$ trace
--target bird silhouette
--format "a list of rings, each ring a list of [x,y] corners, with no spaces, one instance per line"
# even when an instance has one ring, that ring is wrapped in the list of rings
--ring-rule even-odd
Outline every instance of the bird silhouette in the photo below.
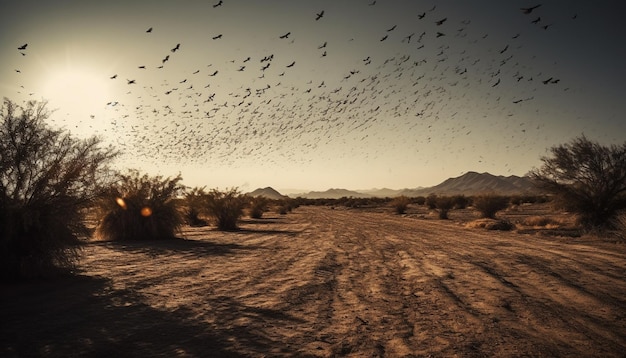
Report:
[[[169,55],[166,55],[165,58],[162,59],[162,63],[164,63],[168,61],[169,59]]]
[[[437,26],[439,26],[443,24],[447,19],[448,18],[444,18],[435,22]]]
[[[320,11],[322,12],[316,14],[316,18],[315,20],[317,21],[321,19],[324,15],[324,10]]]
[[[180,49],[180,43],[178,43],[175,47],[171,49],[171,52],[175,52]]]
[[[287,32],[287,33],[279,37],[279,38],[284,39],[288,38],[291,33],[292,32]]]
[[[381,42],[386,40],[388,37],[388,35],[386,35],[380,39]]]
[[[436,35],[437,38],[444,36],[445,36],[445,34],[441,32],[437,32]]]
[[[128,85],[132,84],[136,84],[136,81],[134,80],[128,80],[127,78],[127,84],[130,84]]]
[[[292,62],[292,63],[286,66],[286,67],[290,68],[294,66],[295,65],[295,61]]]
[[[116,79],[117,78],[117,74],[116,74],[112,76],[111,75],[110,79]]]
[[[19,50],[25,50],[27,48],[28,44],[25,44],[17,48]]]
[[[146,30],[146,33],[151,33],[153,29],[151,26],[150,28]]]
[[[421,19],[423,19],[425,17],[426,13],[427,12],[422,12],[424,13],[418,14],[418,18]]]
[[[526,8],[521,8],[520,10],[525,14],[529,14],[534,10],[540,7],[542,5],[540,4],[534,6]]]
[[[535,20],[531,21],[531,23],[536,24],[537,24],[541,21],[541,17],[537,17]]]
[[[214,40],[221,39],[223,35],[222,34],[218,34],[220,35],[217,35],[211,38]]]
[[[223,1],[221,0],[219,2],[213,5],[213,8],[215,8],[223,5]]]
[[[394,29],[398,26],[396,25],[393,26],[385,31],[390,32],[394,30],[396,30]]]

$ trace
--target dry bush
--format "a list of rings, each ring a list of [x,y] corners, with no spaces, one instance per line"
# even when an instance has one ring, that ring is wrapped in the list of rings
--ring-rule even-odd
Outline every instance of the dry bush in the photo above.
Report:
[[[409,204],[410,204],[410,199],[407,197],[402,195],[395,198],[390,202],[390,204],[394,209],[397,214],[405,214]]]
[[[508,231],[512,230],[515,226],[510,221],[506,220],[501,220],[489,218],[478,219],[467,223],[465,227],[472,228],[480,228],[488,230],[493,230]]]
[[[179,183],[182,179],[180,175],[174,178],[151,177],[146,174],[142,176],[137,170],[131,170],[127,175],[119,173],[118,178],[99,199],[96,208],[100,219],[95,235],[98,239],[122,241],[163,239],[174,238],[176,233],[180,231],[183,221],[176,204],[176,196],[184,189]]]
[[[437,195],[433,194],[431,194],[427,196],[425,200],[425,205],[431,210],[432,210],[436,209]]]
[[[463,195],[456,195],[452,197],[452,199],[454,204],[454,208],[457,209],[466,209],[469,204],[470,206],[471,201],[469,198]]]
[[[473,208],[479,211],[482,218],[488,218],[495,219],[495,214],[499,211],[506,209],[509,205],[509,198],[504,196],[488,194],[473,197]]]
[[[234,230],[238,229],[238,222],[242,215],[247,202],[246,197],[236,188],[231,188],[224,191],[220,191],[217,189],[213,189],[205,195],[204,207],[208,215],[214,218],[218,229],[223,230]]]
[[[443,220],[448,219],[448,212],[453,209],[455,205],[455,200],[453,199],[455,198],[442,196],[443,197],[437,197],[435,201],[435,206],[438,213],[438,217]]]
[[[522,225],[534,227],[538,227],[555,228],[560,226],[559,222],[549,217],[543,216],[531,216],[524,219],[521,223]]]
[[[614,235],[622,241],[626,241],[626,212],[622,212],[619,214],[615,216],[613,224],[614,230],[614,232],[613,230]]]
[[[626,142],[621,145],[604,146],[597,142],[591,141],[583,135],[568,143],[557,146],[551,148],[552,157],[542,157],[543,167],[531,171],[531,177],[537,181],[542,188],[555,196],[566,209],[579,215],[579,223],[588,229],[610,227],[613,220],[622,210],[626,210]]]
[[[28,102],[22,107],[5,98],[0,113],[0,280],[16,280],[36,276],[45,276],[55,272],[72,269],[79,253],[79,238],[89,236],[89,231],[85,225],[83,214],[102,187],[106,185],[109,172],[107,165],[117,154],[112,148],[101,148],[99,139],[95,137],[84,140],[73,138],[69,133],[49,128],[44,122],[50,115],[45,103]]]
[[[258,219],[262,218],[264,212],[267,211],[269,205],[269,201],[266,197],[262,196],[258,196],[250,199],[250,204],[249,214],[251,218]]]
[[[188,188],[185,190],[183,202],[184,202],[183,217],[187,224],[193,227],[199,227],[208,225],[207,221],[200,217],[202,213],[203,209],[203,202],[205,198],[206,194],[203,188],[196,187],[194,188]]]

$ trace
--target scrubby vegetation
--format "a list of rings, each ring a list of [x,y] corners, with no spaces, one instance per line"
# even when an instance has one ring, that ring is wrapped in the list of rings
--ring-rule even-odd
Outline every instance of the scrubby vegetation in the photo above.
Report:
[[[5,99],[1,110],[0,129],[0,278],[12,280],[33,276],[40,276],[53,272],[72,268],[78,255],[79,238],[88,236],[89,232],[84,223],[84,213],[94,198],[107,183],[108,173],[107,165],[117,154],[112,148],[103,148],[99,139],[95,137],[80,141],[64,131],[51,129],[44,123],[50,114],[45,103],[28,102],[23,107]]]
[[[390,204],[394,209],[397,214],[405,214],[409,204],[410,204],[410,200],[408,197],[404,196],[398,196],[392,200]]]
[[[122,241],[135,240],[145,240],[173,238],[180,229],[184,221],[177,208],[176,198],[183,188],[180,182],[183,178],[179,175],[173,178],[164,178],[160,176],[151,177],[146,174],[142,175],[137,170],[132,170],[127,174],[118,174],[117,181],[113,184],[100,196],[96,206],[100,220],[96,230],[96,237],[106,240],[118,240]]]
[[[626,142],[620,146],[615,145],[605,146],[588,139],[583,135],[568,143],[552,147],[550,157],[542,157],[543,167],[531,171],[531,177],[537,181],[540,187],[553,194],[558,202],[562,207],[579,215],[579,223],[587,228],[597,228],[608,227],[613,223],[619,212],[626,209]]]
[[[185,191],[183,201],[183,217],[186,223],[191,226],[197,227],[204,226],[208,225],[207,221],[200,217],[202,213],[203,207],[203,201],[206,194],[203,188],[196,187],[194,188],[187,188]]]
[[[236,188],[231,188],[224,191],[213,189],[205,195],[203,201],[204,209],[208,215],[214,219],[219,230],[234,230],[238,229],[238,222],[242,215],[247,202],[246,197]]]
[[[488,218],[495,219],[495,214],[499,211],[506,209],[509,205],[509,198],[505,196],[502,196],[490,194],[486,194],[484,195],[480,195],[473,198],[473,206],[480,214],[482,218]]]
[[[249,214],[251,218],[260,219],[263,215],[265,211],[267,211],[269,204],[269,200],[265,197],[261,196],[257,196],[250,199],[250,203]]]
[[[455,201],[453,197],[441,196],[442,197],[437,197],[435,201],[435,207],[438,213],[439,220],[440,219],[444,220],[448,219],[448,214],[450,210],[452,210],[455,205]]]

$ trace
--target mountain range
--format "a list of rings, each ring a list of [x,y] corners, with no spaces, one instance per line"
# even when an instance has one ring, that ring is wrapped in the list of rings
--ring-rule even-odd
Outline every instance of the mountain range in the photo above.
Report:
[[[381,189],[357,190],[337,189],[335,188],[324,191],[312,191],[307,193],[291,194],[288,196],[293,198],[300,197],[312,199],[327,198],[331,199],[345,197],[363,198],[374,197],[394,197],[403,195],[408,197],[427,196],[431,194],[442,195],[465,195],[469,196],[486,193],[490,193],[502,195],[529,194],[538,193],[539,191],[529,177],[522,177],[513,175],[509,176],[498,176],[488,173],[479,173],[470,171],[458,177],[448,179],[437,185],[425,188],[401,189],[397,190],[385,188]],[[269,198],[284,198],[286,197],[270,187],[262,189],[258,189],[248,194],[255,196],[263,195]]]

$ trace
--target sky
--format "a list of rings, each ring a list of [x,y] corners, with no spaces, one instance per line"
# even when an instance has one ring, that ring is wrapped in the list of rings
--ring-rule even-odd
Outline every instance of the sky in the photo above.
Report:
[[[242,192],[270,186],[284,193],[335,188],[359,189],[428,187],[470,171],[521,176],[540,164],[550,147],[567,142],[582,134],[603,144],[622,144],[626,139],[626,45],[626,23],[621,19],[626,9],[624,1],[441,1],[429,0],[287,1],[218,0],[202,1],[69,1],[0,0],[0,95],[20,104],[27,100],[46,101],[53,112],[48,121],[51,126],[65,129],[81,139],[97,135],[122,153],[114,165],[120,169],[134,168],[152,175],[174,176],[181,173],[184,185],[214,188],[238,187]]]

